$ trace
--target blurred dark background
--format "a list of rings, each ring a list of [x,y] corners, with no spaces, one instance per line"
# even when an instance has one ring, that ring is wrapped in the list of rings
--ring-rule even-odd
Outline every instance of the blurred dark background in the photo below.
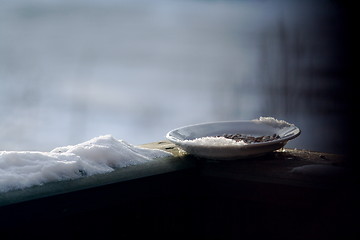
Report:
[[[75,144],[103,134],[109,134],[133,144],[139,144],[162,140],[167,132],[176,127],[209,121],[253,119],[262,116],[270,116],[293,123],[303,131],[300,136],[286,146],[335,153],[345,153],[352,140],[350,115],[351,79],[354,25],[351,16],[351,6],[345,1],[280,1],[272,0],[254,1],[158,0],[154,1],[136,0],[91,0],[53,1],[31,0],[0,0],[0,146],[0,150],[41,150],[48,151],[57,146]]]

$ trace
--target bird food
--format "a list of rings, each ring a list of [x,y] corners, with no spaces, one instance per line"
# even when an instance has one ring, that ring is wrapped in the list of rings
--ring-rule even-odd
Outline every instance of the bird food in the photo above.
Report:
[[[280,138],[280,136],[276,134],[274,134],[270,136],[262,136],[256,137],[248,135],[240,134],[222,134],[224,135],[219,135],[215,137],[223,137],[229,139],[235,140],[237,142],[242,141],[248,144],[255,143],[267,142],[275,140]]]

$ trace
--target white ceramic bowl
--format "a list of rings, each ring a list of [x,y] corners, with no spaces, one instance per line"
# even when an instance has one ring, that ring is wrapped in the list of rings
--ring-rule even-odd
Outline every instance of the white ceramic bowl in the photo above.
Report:
[[[193,125],[177,128],[167,133],[166,138],[188,153],[196,156],[213,159],[224,160],[229,160],[240,159],[259,156],[276,150],[284,147],[287,142],[300,134],[301,130],[294,125],[281,120],[277,120],[270,117],[260,117],[262,118],[252,120],[236,121],[212,122]],[[266,142],[250,143],[245,145],[237,144],[217,144],[213,142],[207,144],[207,143],[192,140],[205,137],[213,137],[225,134],[236,134],[238,133],[256,137],[261,136],[270,136],[277,134],[279,138]]]

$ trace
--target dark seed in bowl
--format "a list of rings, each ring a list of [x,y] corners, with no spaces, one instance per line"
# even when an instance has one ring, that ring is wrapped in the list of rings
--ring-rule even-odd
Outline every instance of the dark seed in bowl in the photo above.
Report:
[[[240,134],[222,134],[224,135],[219,135],[215,137],[223,137],[234,140],[238,142],[242,140],[243,141],[246,143],[255,143],[266,142],[278,139],[280,138],[280,136],[276,134],[274,134],[271,136],[262,136],[256,137],[248,135]]]

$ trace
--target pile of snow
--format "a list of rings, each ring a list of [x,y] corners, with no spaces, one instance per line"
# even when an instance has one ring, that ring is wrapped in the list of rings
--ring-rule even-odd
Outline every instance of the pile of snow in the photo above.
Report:
[[[279,120],[272,117],[261,117],[258,119],[254,119],[252,120],[253,122],[264,123],[275,128],[282,128],[287,127],[294,126],[294,124],[291,124],[283,120]]]
[[[73,179],[79,178],[85,176],[110,172],[117,168],[121,168],[143,163],[150,161],[156,158],[171,156],[171,153],[159,150],[147,149],[134,146],[122,140],[117,140],[110,135],[107,135],[94,138],[86,142],[76,145],[56,148],[50,152],[18,151],[0,151],[0,192],[4,192],[17,189],[20,189],[49,182]]]
[[[248,144],[241,140],[240,141],[236,141],[232,139],[227,138],[220,136],[221,137],[216,137],[208,136],[210,137],[206,137],[196,138],[192,140],[183,140],[183,142],[184,142],[191,145],[202,146],[233,146],[241,146],[246,145]]]

